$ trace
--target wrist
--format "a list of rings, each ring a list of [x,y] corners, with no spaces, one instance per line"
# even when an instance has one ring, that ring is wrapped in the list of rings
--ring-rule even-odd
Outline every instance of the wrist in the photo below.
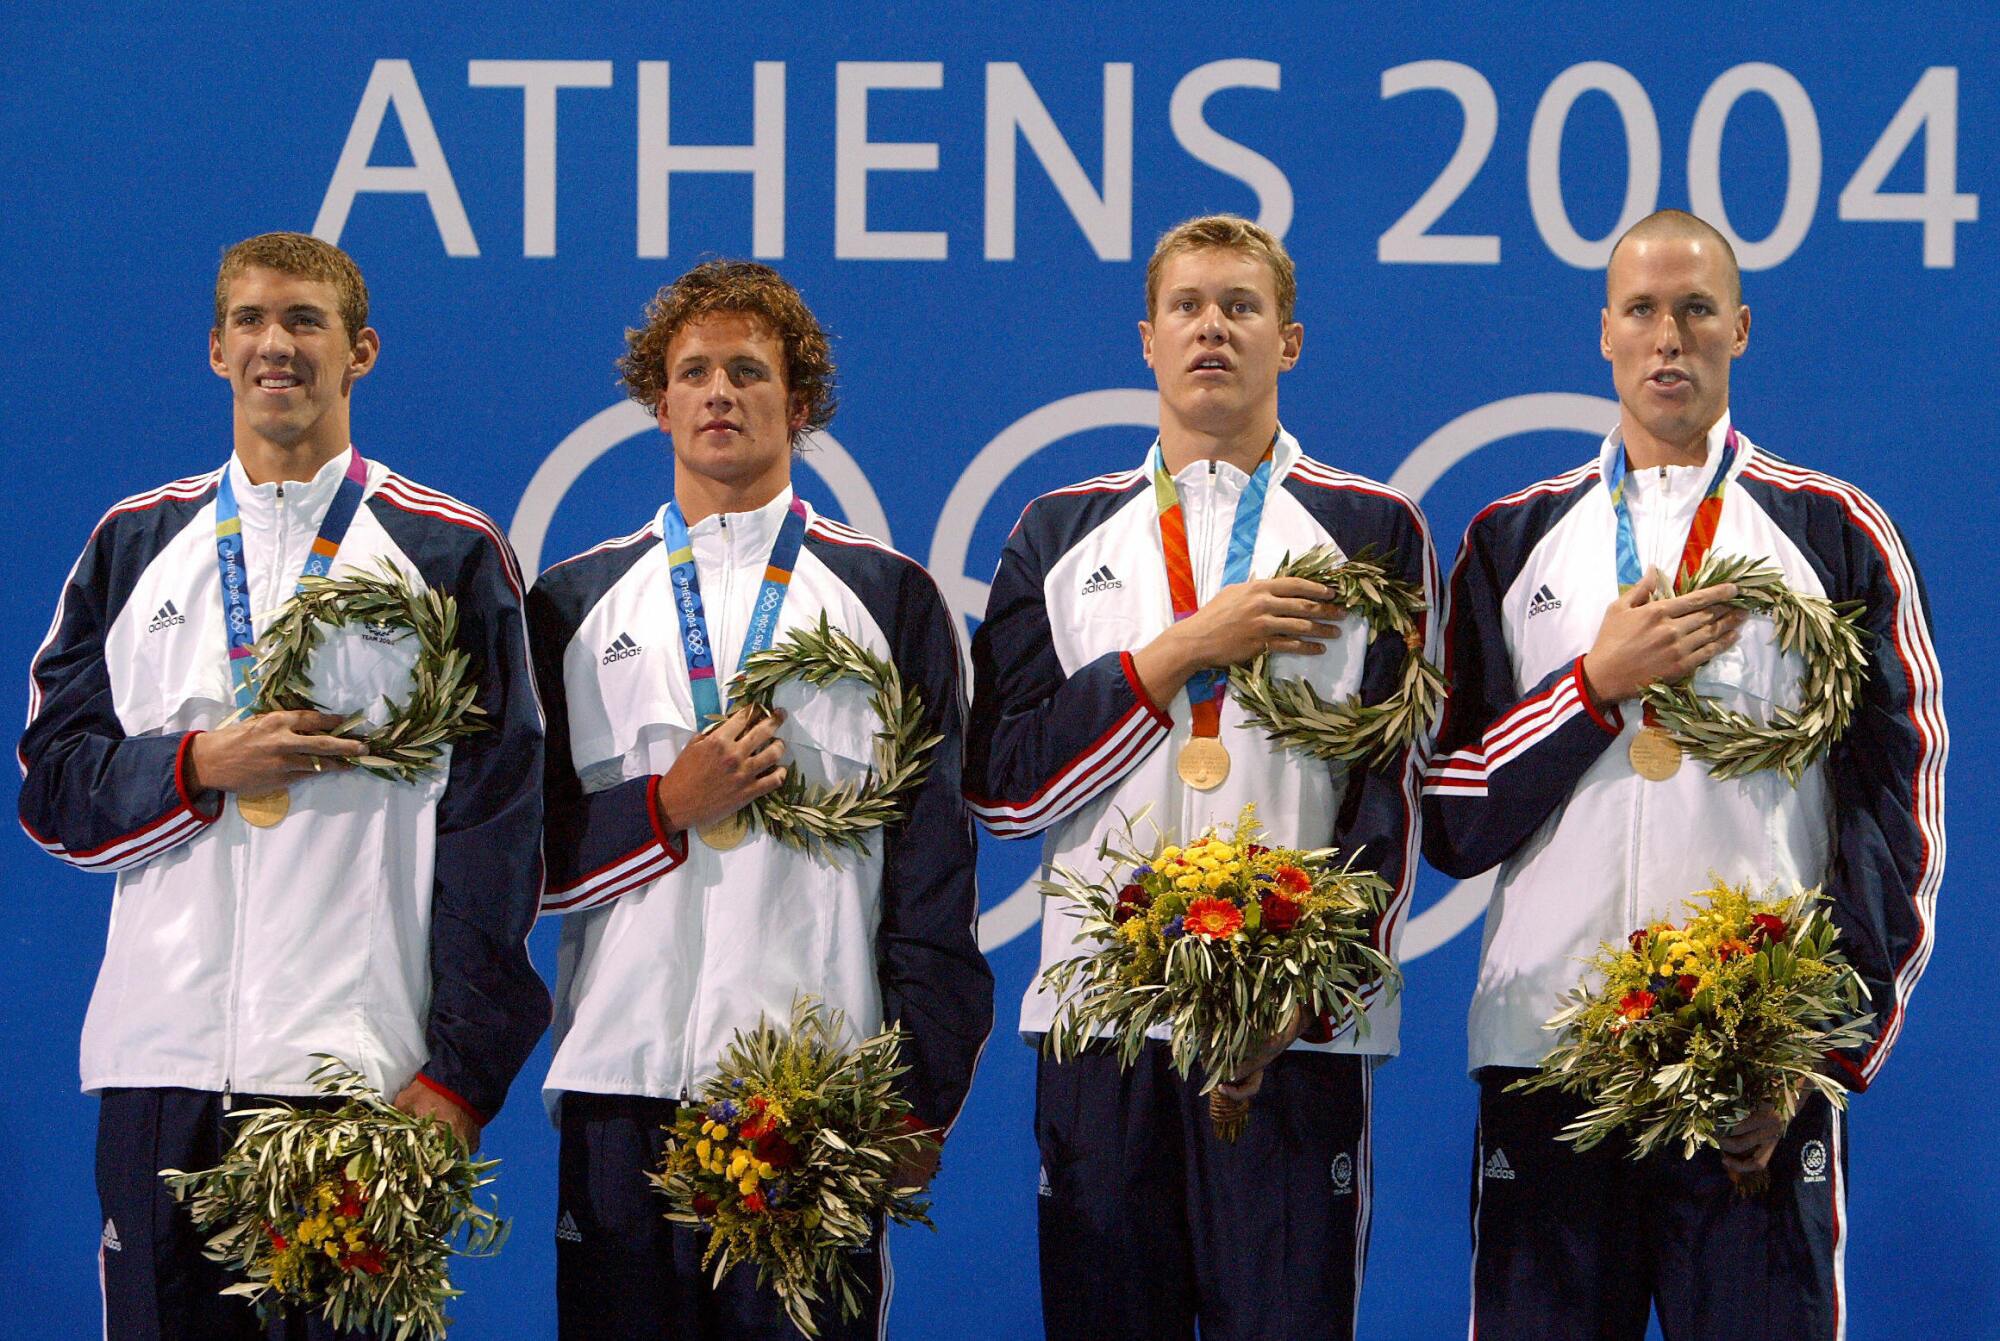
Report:
[[[1620,692],[1608,681],[1598,654],[1593,650],[1580,659],[1579,666],[1583,688],[1590,698],[1593,704],[1601,708],[1611,708],[1634,696],[1638,690]]]
[[[1156,704],[1168,704],[1204,664],[1182,626],[1177,625],[1166,630],[1133,655],[1134,666],[1148,694]]]

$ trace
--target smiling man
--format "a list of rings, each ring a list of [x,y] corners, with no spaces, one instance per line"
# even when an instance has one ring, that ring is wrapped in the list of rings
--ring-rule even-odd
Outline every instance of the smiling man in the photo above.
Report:
[[[998,836],[1043,835],[1043,875],[1061,866],[1093,879],[1106,869],[1099,844],[1138,814],[1173,840],[1230,822],[1252,801],[1273,841],[1309,849],[1332,844],[1388,881],[1394,894],[1375,941],[1391,955],[1415,871],[1416,750],[1368,770],[1320,761],[1273,746],[1223,692],[1227,668],[1272,651],[1274,675],[1307,677],[1325,699],[1379,701],[1393,692],[1406,648],[1399,638],[1374,642],[1311,581],[1253,577],[1314,546],[1379,553],[1391,571],[1435,597],[1435,562],[1422,514],[1401,493],[1309,458],[1278,418],[1278,383],[1302,355],[1293,262],[1276,237],[1249,221],[1221,214],[1184,222],[1161,238],[1149,263],[1140,350],[1159,387],[1160,434],[1141,464],[1058,490],[1031,502],[1006,543],[973,651],[977,688],[966,776],[977,816]],[[1043,1314],[1050,1338],[1228,1338],[1352,1335],[1371,1212],[1371,1070],[1397,1048],[1398,1002],[1375,998],[1363,1034],[1300,1019],[1231,1090],[1255,1100],[1236,1144],[1216,1139],[1199,1081],[1174,1074],[1163,1038],[1149,1042],[1130,1073],[1105,1049],[1064,1064],[1040,1059],[1036,1093]],[[1043,921],[1042,968],[1080,952],[1075,914],[1051,903]],[[1019,1027],[1031,1042],[1048,1030],[1058,1003],[1036,986],[1027,993]]]
[[[1924,588],[1898,532],[1874,502],[1845,482],[1787,463],[1749,440],[1730,416],[1730,372],[1752,329],[1729,242],[1693,215],[1665,210],[1634,224],[1613,249],[1600,337],[1620,403],[1620,422],[1591,463],[1498,500],[1472,521],[1451,579],[1446,647],[1451,696],[1425,786],[1425,855],[1446,874],[1464,879],[1498,866],[1470,1019],[1470,1064],[1481,1090],[1474,1182],[1473,1330],[1480,1338],[1643,1338],[1652,1308],[1671,1338],[1791,1341],[1844,1336],[1845,1117],[1815,1095],[1787,1125],[1765,1107],[1692,1161],[1669,1149],[1634,1164],[1615,1140],[1580,1155],[1555,1137],[1583,1106],[1565,1095],[1504,1093],[1552,1044],[1542,1027],[1594,948],[1656,921],[1681,921],[1684,899],[1720,879],[1758,887],[1824,886],[1844,946],[1872,995],[1869,1045],[1826,1058],[1827,1070],[1857,1092],[1880,1074],[1928,956],[1944,856],[1942,784],[1947,737]],[[1753,556],[1776,566],[1793,591],[1864,604],[1870,662],[1862,698],[1847,733],[1793,785],[1771,771],[1720,781],[1682,754],[1638,700],[1645,685],[1692,675],[1694,688],[1759,721],[1798,705],[1802,661],[1777,645],[1770,620],[1732,611],[1727,585],[1674,597],[1673,583],[1710,553]],[[1770,1191],[1739,1197],[1730,1176],[1768,1169]]]
[[[20,811],[26,829],[51,854],[82,870],[117,872],[110,934],[83,1033],[82,1084],[101,1097],[96,1178],[104,1216],[99,1251],[108,1336],[206,1341],[263,1334],[246,1302],[217,1293],[228,1281],[158,1173],[214,1165],[230,1141],[229,1114],[266,1095],[309,1095],[316,1053],[338,1056],[407,1110],[446,1122],[472,1147],[548,1021],[549,1001],[523,946],[539,893],[541,721],[530,677],[520,578],[504,538],[483,515],[361,456],[349,439],[353,390],[380,352],[361,275],[346,253],[311,236],[274,232],[230,247],[216,280],[210,366],[231,387],[233,452],[223,467],[124,499],[103,517],[72,571],[32,668]],[[313,664],[314,691],[334,712],[276,712],[239,720],[251,694],[249,644],[290,598],[302,573],[374,569],[385,560],[421,587],[452,594],[488,729],[453,746],[437,772],[408,785],[350,769],[364,744],[327,734],[347,713],[408,692],[413,652],[335,631]],[[332,1336],[315,1316],[276,1334]]]
[[[959,647],[938,588],[915,562],[818,513],[792,490],[792,456],[805,436],[831,419],[833,369],[826,336],[797,292],[768,266],[723,260],[699,266],[659,292],[620,362],[626,386],[672,440],[675,491],[646,526],[549,569],[529,597],[537,670],[550,713],[546,913],[564,914],[555,1056],[545,1089],[562,1131],[557,1243],[559,1329],[574,1340],[647,1335],[729,1338],[796,1336],[776,1297],[745,1267],[713,1285],[700,1262],[707,1238],[664,1220],[665,1204],[646,1182],[680,1102],[712,1076],[735,1031],[785,1021],[802,993],[844,1012],[856,1037],[901,1024],[906,1094],[921,1122],[942,1139],[962,1105],[992,1020],[992,977],[977,946],[973,837],[960,789],[963,718]],[[811,782],[866,784],[879,724],[858,681],[779,690],[791,712],[728,711],[727,687],[744,658],[824,619],[895,666],[922,703],[922,731],[941,737],[905,818],[866,834],[858,853],[812,857],[745,823],[742,809],[799,771]],[[887,1304],[888,1252],[880,1231],[865,1263],[863,1315],[822,1327],[827,1338],[877,1337]],[[928,1182],[935,1160],[903,1171],[907,1182]]]

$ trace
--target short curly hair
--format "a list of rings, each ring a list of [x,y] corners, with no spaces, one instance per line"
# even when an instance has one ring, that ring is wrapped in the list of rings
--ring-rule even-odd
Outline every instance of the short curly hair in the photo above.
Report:
[[[292,232],[271,232],[248,238],[227,248],[222,257],[216,277],[214,331],[223,330],[229,285],[251,266],[263,267],[298,278],[329,283],[335,291],[338,313],[351,343],[366,326],[370,307],[367,289],[358,266],[343,249],[311,235]]]
[[[718,313],[744,313],[768,325],[779,338],[785,353],[785,386],[804,412],[803,423],[791,434],[794,447],[809,433],[828,426],[836,409],[835,372],[828,336],[797,290],[771,267],[751,261],[714,260],[702,263],[659,290],[646,308],[644,326],[626,331],[627,352],[616,362],[629,397],[655,413],[667,381],[666,356],[673,338],[690,323]]]
[[[1146,270],[1147,319],[1152,320],[1166,263],[1177,255],[1199,250],[1216,249],[1233,251],[1264,261],[1272,273],[1279,324],[1288,326],[1294,321],[1297,296],[1296,265],[1280,240],[1255,222],[1229,213],[1195,217],[1177,225],[1159,238]]]

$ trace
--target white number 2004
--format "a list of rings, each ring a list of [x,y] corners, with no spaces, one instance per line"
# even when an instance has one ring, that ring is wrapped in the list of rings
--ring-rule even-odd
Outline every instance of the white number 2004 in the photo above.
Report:
[[[1776,65],[1754,62],[1735,65],[1713,81],[1698,105],[1689,137],[1687,177],[1691,207],[1729,237],[1744,270],[1769,270],[1792,256],[1810,229],[1821,185],[1822,151],[1818,119],[1809,95],[1794,76]],[[1544,243],[1556,257],[1579,269],[1603,266],[1618,235],[1657,206],[1662,154],[1658,124],[1650,99],[1634,76],[1615,64],[1593,61],[1570,66],[1552,81],[1537,104],[1529,135],[1527,182],[1530,208]],[[1842,220],[1921,223],[1924,267],[1949,268],[1955,264],[1955,227],[1978,218],[1978,196],[1957,191],[1958,68],[1934,65],[1923,73],[1838,196],[1837,215]],[[1422,90],[1449,92],[1462,107],[1463,127],[1457,148],[1432,184],[1377,241],[1381,263],[1498,264],[1502,240],[1494,234],[1439,234],[1430,231],[1477,177],[1496,139],[1499,107],[1492,86],[1478,70],[1455,61],[1425,60],[1392,67],[1380,77],[1383,100]],[[1731,111],[1750,92],[1765,96],[1778,111],[1786,142],[1788,169],[1783,205],[1774,228],[1761,240],[1740,238],[1729,222],[1720,175],[1722,137]],[[1626,139],[1626,190],[1619,220],[1605,236],[1585,239],[1571,224],[1562,193],[1560,146],[1570,111],[1581,96],[1594,91],[1612,99]],[[1921,191],[1885,192],[1882,185],[1920,133],[1924,136]]]

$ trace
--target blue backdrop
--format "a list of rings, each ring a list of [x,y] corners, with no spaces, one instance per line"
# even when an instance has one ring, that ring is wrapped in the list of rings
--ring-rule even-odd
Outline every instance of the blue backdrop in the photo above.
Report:
[[[500,519],[532,568],[643,523],[671,478],[663,440],[618,396],[611,363],[652,289],[707,253],[773,258],[839,336],[844,408],[801,478],[813,501],[927,562],[971,622],[1011,520],[1035,493],[1136,459],[1148,440],[1152,382],[1138,355],[1144,259],[1159,231],[1194,212],[1239,210],[1283,232],[1300,265],[1305,358],[1283,385],[1284,418],[1313,454],[1420,494],[1445,554],[1483,501],[1582,460],[1616,415],[1597,339],[1604,253],[1621,225],[1656,205],[1692,206],[1741,237],[1754,336],[1735,376],[1737,421],[1779,454],[1860,482],[1898,519],[1929,583],[1954,726],[1952,840],[1936,951],[1894,1058],[1854,1116],[1848,1269],[1853,1337],[1996,1337],[1992,982],[1980,924],[2000,853],[1984,770],[2000,765],[1985,708],[2000,686],[1983,553],[1994,542],[1995,136],[2000,63],[1982,6],[1671,11],[1575,5],[1164,10],[1125,3],[938,14],[921,5],[562,7],[499,0],[462,15],[416,7],[11,7],[0,23],[7,489],[0,490],[0,577],[10,595],[0,665],[22,677],[68,566],[100,512],[119,496],[218,464],[229,450],[227,393],[204,365],[214,262],[225,243],[267,228],[313,229],[351,249],[370,280],[384,355],[357,395],[354,436],[368,453]],[[111,883],[57,866],[24,840],[0,848],[13,921],[0,950],[9,1083],[0,1097],[0,1253],[10,1284],[0,1330],[47,1337],[95,1333],[93,1101],[76,1092],[75,1041],[102,943]],[[1424,872],[1410,933],[1404,1051],[1377,1082],[1376,1209],[1362,1335],[1432,1339],[1464,1331],[1472,1093],[1462,1065],[1481,891]],[[1030,1056],[1011,1029],[1033,958],[1032,846],[986,844],[979,869],[1001,1016],[938,1187],[939,1232],[897,1235],[894,1336],[1037,1336]],[[518,1231],[504,1258],[465,1269],[458,1336],[551,1334],[554,1139],[535,1100],[545,1049],[487,1136]],[[541,928],[534,951],[552,974],[554,928]]]

